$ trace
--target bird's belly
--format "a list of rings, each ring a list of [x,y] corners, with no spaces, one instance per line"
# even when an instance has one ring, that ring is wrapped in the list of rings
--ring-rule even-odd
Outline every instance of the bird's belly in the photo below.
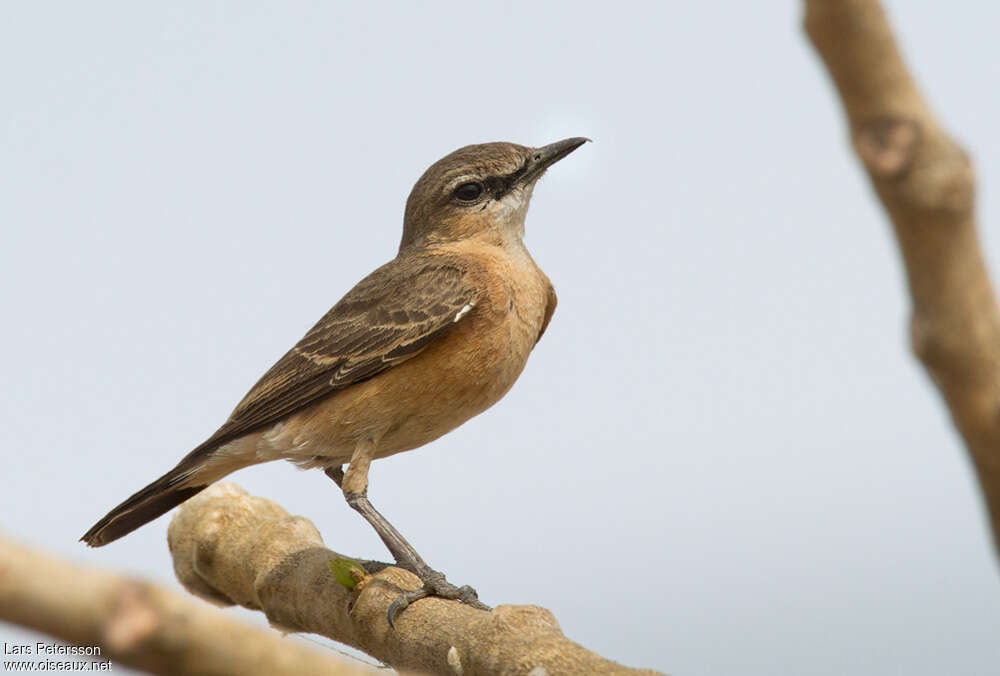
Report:
[[[405,403],[378,443],[376,457],[383,457],[419,447],[438,438],[491,407],[509,391],[523,370],[535,340],[525,330],[524,324],[511,312],[497,326],[486,332],[478,331],[471,323],[467,330],[456,334],[450,350],[442,342],[441,353],[450,357],[440,359],[440,367],[407,397]],[[437,361],[434,353],[428,355],[430,361]]]

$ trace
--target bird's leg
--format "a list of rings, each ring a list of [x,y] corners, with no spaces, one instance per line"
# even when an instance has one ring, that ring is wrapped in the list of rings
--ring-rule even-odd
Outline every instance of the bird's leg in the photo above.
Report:
[[[443,574],[431,568],[401,534],[372,506],[367,496],[367,474],[375,444],[363,443],[357,447],[345,474],[340,466],[328,468],[325,473],[341,488],[348,504],[368,521],[385,544],[399,566],[417,575],[424,585],[419,589],[402,593],[390,606],[388,612],[389,625],[393,627],[395,618],[411,603],[431,595],[460,601],[478,609],[491,610],[488,606],[479,601],[476,591],[468,585],[456,586],[448,582]]]
[[[371,524],[390,552],[398,565],[419,575],[420,568],[430,568],[426,563],[408,542],[371,504],[367,497],[367,491],[365,487],[358,491],[349,490],[345,477],[350,475],[344,473],[340,466],[327,469],[326,473],[342,490],[346,500],[351,507],[360,513]]]

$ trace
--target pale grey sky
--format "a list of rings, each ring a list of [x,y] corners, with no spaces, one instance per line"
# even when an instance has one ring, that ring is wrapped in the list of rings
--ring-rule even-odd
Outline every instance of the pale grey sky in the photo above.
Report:
[[[10,3],[0,30],[0,190],[3,388],[0,392],[4,531],[76,561],[138,573],[174,587],[162,518],[109,547],[87,551],[76,539],[106,510],[163,472],[217,427],[252,383],[358,279],[396,253],[404,201],[413,182],[430,163],[461,145],[500,139],[535,145],[581,134],[595,140],[550,171],[537,188],[527,225],[527,244],[560,293],[559,310],[519,382],[499,405],[431,446],[375,463],[371,499],[453,582],[474,584],[487,603],[537,603],[553,611],[569,637],[610,658],[675,674],[985,674],[1000,662],[1000,581],[974,476],[938,396],[907,350],[905,284],[889,229],[849,149],[837,101],[799,28],[799,2],[768,3],[205,3]],[[987,3],[893,2],[888,5],[911,64],[944,124],[970,149],[978,169],[981,223],[997,278],[1000,168],[1000,51],[995,36],[1000,10]],[[381,543],[323,475],[272,462],[231,479],[314,520],[330,546],[351,555],[386,558]],[[24,635],[0,625],[0,642]]]

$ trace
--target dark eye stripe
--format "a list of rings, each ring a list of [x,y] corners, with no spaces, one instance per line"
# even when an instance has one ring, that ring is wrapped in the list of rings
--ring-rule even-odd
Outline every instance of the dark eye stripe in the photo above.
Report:
[[[504,176],[489,179],[489,189],[496,199],[500,199],[510,191],[518,181],[518,179],[528,170],[529,162],[525,160],[525,163],[515,171]]]

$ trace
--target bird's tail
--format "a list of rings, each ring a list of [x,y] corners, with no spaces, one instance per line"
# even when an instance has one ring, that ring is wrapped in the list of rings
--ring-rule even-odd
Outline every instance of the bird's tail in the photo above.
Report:
[[[180,465],[128,498],[96,523],[80,540],[93,547],[101,546],[118,539],[158,517],[203,490],[212,482],[201,480],[194,484],[191,480],[191,466],[183,461]]]

